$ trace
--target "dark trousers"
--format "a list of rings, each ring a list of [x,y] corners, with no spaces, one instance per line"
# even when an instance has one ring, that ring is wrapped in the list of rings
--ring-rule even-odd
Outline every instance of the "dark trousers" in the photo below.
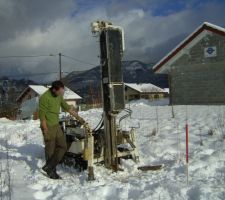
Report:
[[[43,133],[44,137],[45,149],[46,162],[51,168],[55,168],[57,165],[62,159],[64,155],[67,150],[67,146],[65,137],[59,125],[54,125],[56,126],[48,126],[48,130],[47,133]]]

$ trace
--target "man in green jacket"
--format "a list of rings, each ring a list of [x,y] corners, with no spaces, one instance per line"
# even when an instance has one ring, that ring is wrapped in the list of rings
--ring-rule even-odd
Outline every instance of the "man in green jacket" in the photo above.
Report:
[[[42,169],[50,178],[55,179],[59,179],[60,177],[56,171],[56,167],[62,159],[64,155],[67,150],[67,146],[65,137],[59,125],[59,117],[60,107],[67,111],[79,121],[83,124],[86,122],[80,117],[78,115],[65,101],[63,98],[64,90],[64,84],[60,81],[56,81],[52,83],[52,87],[48,90],[40,97],[39,104],[39,116],[40,120],[41,128],[43,134],[45,146],[46,163]]]

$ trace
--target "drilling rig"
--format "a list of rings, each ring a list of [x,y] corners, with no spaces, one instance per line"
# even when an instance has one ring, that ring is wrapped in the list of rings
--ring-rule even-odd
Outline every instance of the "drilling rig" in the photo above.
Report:
[[[116,26],[109,22],[101,21],[96,21],[91,24],[93,34],[99,36],[100,42],[100,56],[101,76],[101,80],[103,103],[104,134],[105,143],[104,152],[104,163],[107,168],[110,168],[117,172],[118,168],[119,158],[120,156],[118,150],[118,141],[120,132],[116,123],[116,118],[119,113],[120,112],[125,109],[125,100],[122,65],[122,59],[125,47],[124,36],[124,31],[122,27]],[[134,147],[136,145],[130,144]]]
[[[80,167],[80,169],[88,169],[89,173],[89,180],[94,180],[93,163],[103,163],[105,167],[116,171],[120,170],[119,166],[121,158],[126,159],[132,159],[138,163],[139,159],[137,151],[137,146],[135,142],[135,135],[136,131],[133,126],[129,131],[123,130],[120,126],[121,121],[132,115],[132,110],[125,108],[125,94],[123,78],[122,63],[122,59],[125,47],[124,42],[124,32],[121,27],[113,25],[112,23],[103,21],[96,21],[91,24],[93,35],[99,38],[100,44],[100,57],[101,79],[101,87],[103,107],[103,114],[98,126],[92,130],[87,130],[74,119],[62,119],[61,124],[69,144],[69,148],[66,154],[65,162],[71,162],[72,157],[74,165]],[[125,114],[119,117],[118,116],[123,110]]]

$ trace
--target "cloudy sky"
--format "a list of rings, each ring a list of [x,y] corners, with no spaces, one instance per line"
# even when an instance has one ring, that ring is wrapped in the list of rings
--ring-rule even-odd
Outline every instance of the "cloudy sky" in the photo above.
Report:
[[[90,22],[97,20],[106,20],[110,21],[125,28],[125,34],[126,50],[124,60],[139,60],[148,63],[156,62],[187,35],[190,33],[202,23],[206,21],[225,27],[225,20],[224,16],[225,4],[225,0],[0,0],[0,23],[1,27],[0,36],[0,76],[9,75],[14,78],[24,77],[42,81],[50,78],[56,78],[57,74],[51,74],[58,70],[58,57],[54,56],[61,52],[65,55],[86,62],[82,63],[62,56],[62,61],[63,71],[67,72],[90,69],[99,63],[98,54],[99,56],[98,39],[93,37],[90,30]],[[14,58],[9,56],[31,56],[33,55],[53,55],[44,57]],[[43,73],[49,74],[44,77]]]

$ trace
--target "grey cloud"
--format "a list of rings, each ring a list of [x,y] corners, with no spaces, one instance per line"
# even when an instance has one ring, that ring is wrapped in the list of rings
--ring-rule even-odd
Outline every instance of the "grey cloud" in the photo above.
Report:
[[[137,15],[133,19],[129,21],[124,18],[121,22],[125,28],[126,33],[127,49],[127,59],[139,59],[146,62],[155,62],[159,59],[163,57],[167,53],[165,50],[169,50],[174,47],[183,39],[185,35],[189,34],[193,31],[205,21],[208,21],[215,24],[225,27],[225,23],[223,19],[223,13],[224,7],[213,3],[208,3],[200,9],[188,9],[181,12],[177,13],[167,16],[160,16],[154,17],[149,13],[143,13],[143,15]],[[183,35],[183,38],[180,36]],[[131,15],[134,16],[135,14]]]
[[[85,11],[79,12],[79,7],[71,0],[64,1],[58,0],[39,1],[33,0],[29,1],[21,0],[14,1],[10,0],[0,0],[0,22],[1,26],[0,39],[0,56],[11,55],[18,55],[55,54],[60,52],[96,65],[99,63],[99,48],[98,39],[92,37],[90,29],[90,23],[95,20],[109,20],[124,27],[125,31],[126,50],[124,60],[128,60],[137,59],[146,62],[155,62],[163,56],[181,40],[186,35],[191,32],[204,21],[208,21],[225,27],[223,17],[224,7],[214,3],[208,3],[198,9],[187,9],[183,11],[166,16],[152,16],[151,11],[145,11],[140,7],[149,3],[157,7],[156,0],[140,0],[131,0],[131,4],[126,7],[120,1],[116,1],[105,7],[101,6],[90,9]],[[18,59],[0,60],[0,71],[1,75],[7,74],[18,74],[41,73],[46,72],[46,76],[34,77],[30,77],[40,81],[44,81],[56,78],[57,74],[49,74],[58,70],[58,56],[32,59]],[[82,64],[62,57],[63,70],[66,72],[77,70],[83,70],[91,68],[93,66]],[[71,14],[76,9],[76,15],[71,18]]]
[[[56,19],[66,17],[76,8],[75,4],[73,0],[61,1],[63,0],[0,0],[0,18],[1,30],[3,29],[4,31],[0,31],[0,40],[7,39],[7,38],[15,36],[15,34],[19,34],[27,30],[31,30],[37,28],[37,27],[44,31],[53,23]]]

